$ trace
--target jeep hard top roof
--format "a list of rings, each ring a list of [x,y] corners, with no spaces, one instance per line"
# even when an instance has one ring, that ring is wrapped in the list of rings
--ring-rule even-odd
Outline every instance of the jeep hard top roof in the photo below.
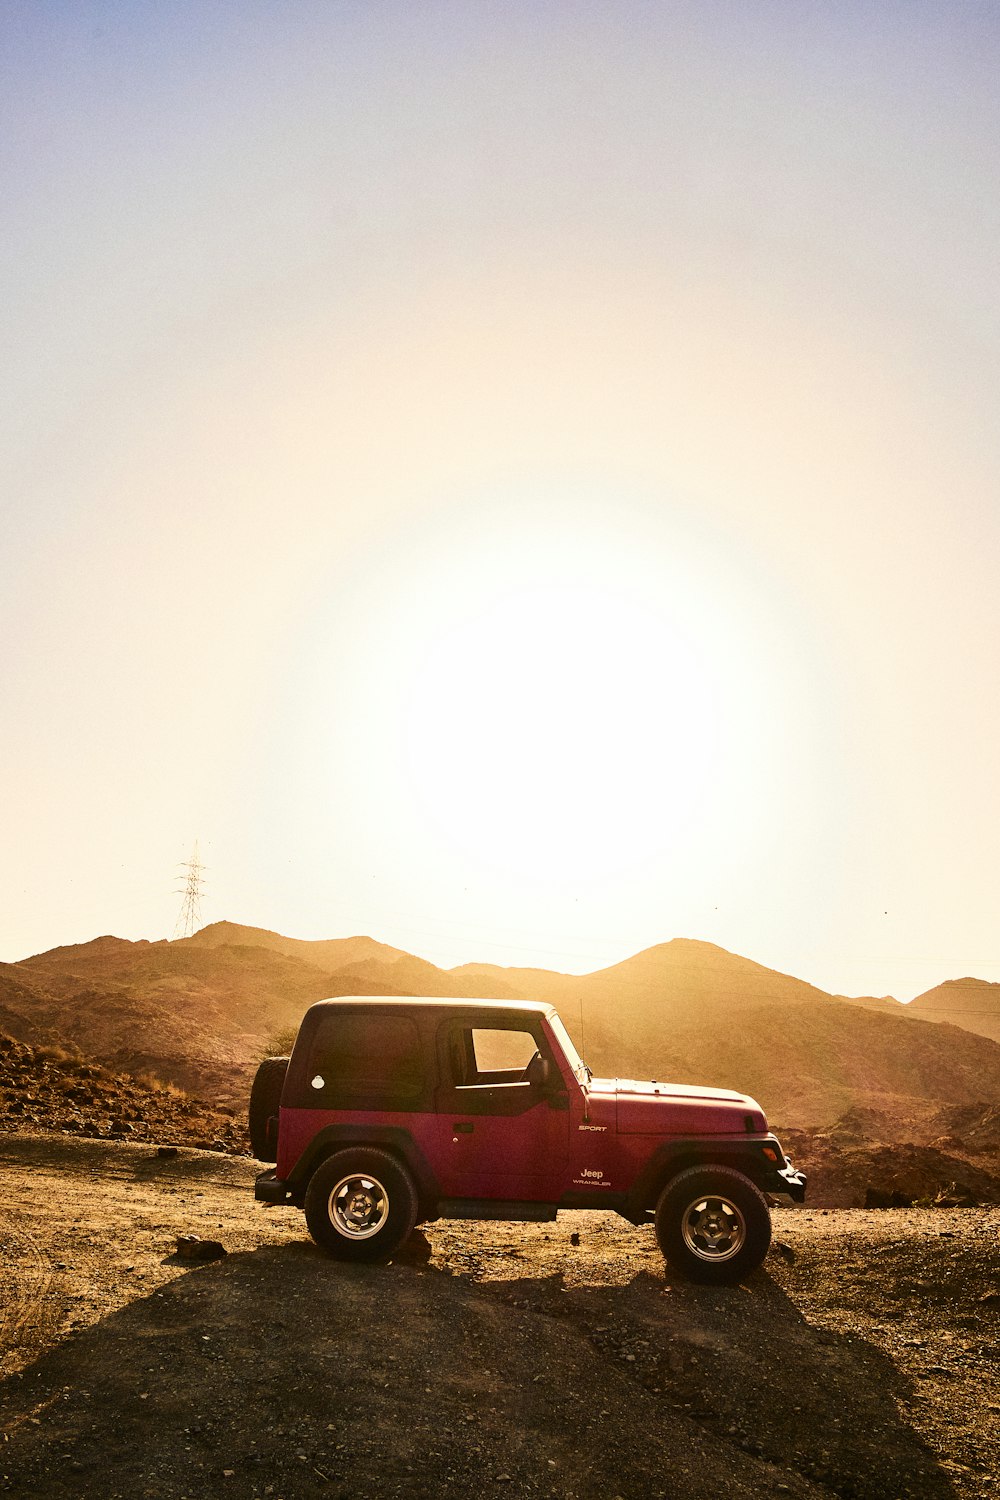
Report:
[[[555,1011],[550,1003],[518,1000],[444,997],[414,997],[402,995],[350,995],[320,1000],[309,1007],[309,1012],[322,1011],[328,1008],[377,1008],[387,1006],[404,1005],[408,1008],[422,1011],[441,1010],[471,1010],[501,1013],[522,1013],[528,1015],[548,1015]]]

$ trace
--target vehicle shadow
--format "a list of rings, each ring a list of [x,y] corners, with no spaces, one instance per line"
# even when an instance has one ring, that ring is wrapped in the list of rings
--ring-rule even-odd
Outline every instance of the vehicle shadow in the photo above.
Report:
[[[562,1273],[483,1286],[484,1294],[573,1324],[605,1363],[625,1372],[637,1388],[654,1395],[668,1420],[679,1413],[697,1424],[712,1443],[726,1445],[812,1483],[814,1492],[870,1500],[909,1496],[942,1497],[956,1494],[950,1478],[907,1418],[916,1394],[913,1382],[879,1349],[861,1337],[813,1326],[767,1270],[758,1270],[739,1287],[702,1288],[639,1269],[623,1287],[568,1284]]]
[[[867,1344],[815,1330],[763,1271],[744,1288],[720,1291],[674,1286],[643,1270],[621,1285],[592,1284],[507,1260],[503,1280],[428,1260],[418,1235],[391,1266],[350,1266],[330,1260],[305,1241],[262,1248],[192,1269],[52,1349],[22,1374],[0,1383],[0,1490],[47,1500],[217,1496],[349,1496],[354,1500],[545,1496],[634,1500],[700,1493],[744,1500],[773,1495],[939,1500],[954,1494],[950,1481],[899,1412],[910,1392],[894,1367]]]

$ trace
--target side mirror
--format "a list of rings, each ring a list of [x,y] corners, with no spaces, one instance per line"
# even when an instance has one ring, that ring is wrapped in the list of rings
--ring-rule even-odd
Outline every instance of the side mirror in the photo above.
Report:
[[[526,1080],[534,1088],[541,1090],[547,1089],[551,1081],[552,1075],[552,1066],[549,1060],[536,1053],[529,1062],[526,1071]]]

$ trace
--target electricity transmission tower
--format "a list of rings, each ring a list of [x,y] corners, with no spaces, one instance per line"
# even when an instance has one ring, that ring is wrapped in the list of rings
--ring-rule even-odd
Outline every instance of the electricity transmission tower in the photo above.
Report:
[[[200,925],[201,920],[200,903],[202,889],[204,884],[202,872],[205,867],[200,860],[196,840],[191,858],[178,868],[186,872],[183,888],[175,892],[183,897],[181,909],[176,923],[173,935],[174,939],[191,936]]]

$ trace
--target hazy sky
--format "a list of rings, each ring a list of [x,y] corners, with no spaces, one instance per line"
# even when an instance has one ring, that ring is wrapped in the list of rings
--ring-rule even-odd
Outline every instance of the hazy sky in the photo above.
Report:
[[[674,936],[701,937],[834,990],[910,996],[949,976],[1000,979],[1000,589],[1000,276],[1000,8],[990,2],[476,3],[30,3],[0,3],[2,573],[0,579],[3,835],[0,959],[95,936],[169,937],[177,916],[176,869],[197,839],[208,868],[203,913],[315,938],[365,932],[446,964],[474,958],[586,970]]]

